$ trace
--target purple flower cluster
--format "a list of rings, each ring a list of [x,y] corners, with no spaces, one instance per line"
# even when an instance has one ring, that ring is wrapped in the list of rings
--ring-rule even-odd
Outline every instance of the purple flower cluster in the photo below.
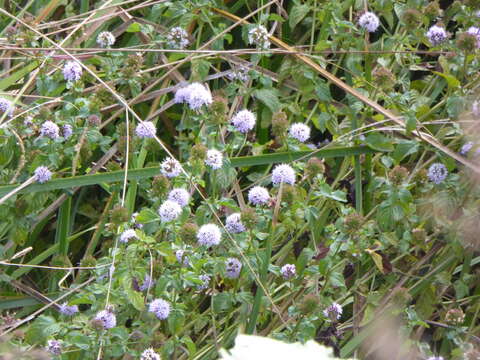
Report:
[[[270,200],[270,196],[268,190],[265,188],[261,186],[256,186],[249,190],[248,197],[249,202],[253,204],[254,205],[263,205],[267,204]]]
[[[149,305],[149,310],[147,311],[154,313],[157,318],[161,320],[164,320],[168,318],[171,309],[170,308],[170,304],[166,301],[162,299],[154,299]]]
[[[184,266],[189,266],[190,264],[188,257],[185,254],[185,250],[180,250],[182,249],[178,250],[175,253],[176,258],[179,263]]]
[[[181,165],[176,159],[169,157],[163,161],[160,166],[162,174],[169,178],[177,177],[181,172]]]
[[[240,111],[232,118],[231,122],[233,126],[234,126],[236,130],[244,134],[251,130],[255,127],[256,121],[256,116],[250,111],[245,109]]]
[[[158,211],[159,214],[162,222],[170,222],[177,219],[180,215],[182,211],[181,206],[176,202],[170,200],[166,200],[160,207]]]
[[[339,320],[342,314],[343,310],[342,306],[337,303],[334,302],[323,311],[324,316],[325,316],[329,318],[333,321]]]
[[[168,46],[174,49],[183,49],[187,47],[189,45],[188,34],[183,28],[179,27],[175,27],[170,30],[166,36]]]
[[[292,124],[289,130],[289,133],[290,137],[294,138],[303,143],[309,139],[311,131],[309,127],[306,125],[302,123],[296,123]]]
[[[445,165],[441,163],[433,163],[429,168],[427,175],[429,179],[437,185],[443,182],[446,178],[448,174],[448,171]]]
[[[199,83],[193,83],[185,87],[178,89],[175,94],[174,101],[176,103],[187,103],[192,110],[199,110],[203,105],[207,106],[211,104],[213,100],[211,93],[205,86]]]
[[[50,170],[45,166],[40,166],[36,168],[34,172],[35,181],[39,183],[44,183],[50,180],[52,176],[52,174]]]
[[[95,320],[99,321],[105,329],[110,329],[116,326],[116,318],[115,314],[111,311],[107,310],[102,310],[97,313],[95,317]]]
[[[160,355],[153,350],[153,348],[150,348],[143,351],[140,357],[140,360],[161,360],[161,359]]]
[[[475,36],[475,37],[477,41],[477,45],[476,43],[477,48],[480,48],[480,29],[479,27],[471,26],[467,31],[468,34]]]
[[[4,113],[5,113],[10,117],[13,115],[14,109],[12,102],[7,99],[3,98],[0,98],[0,110]]]
[[[364,29],[369,32],[375,32],[378,28],[380,24],[379,18],[373,13],[371,12],[365,12],[359,17],[358,24]]]
[[[234,258],[228,258],[225,263],[226,267],[226,277],[232,279],[238,278],[240,274],[242,268],[242,264],[238,259]]]
[[[73,129],[71,125],[70,124],[66,124],[62,126],[62,134],[65,140],[71,137],[73,133]]]
[[[440,27],[441,26],[434,25],[427,31],[426,35],[431,44],[435,46],[440,44],[447,40],[448,36],[447,33],[444,28]]]
[[[138,239],[137,235],[134,229],[128,229],[124,231],[123,231],[120,237],[119,241],[122,243],[126,243],[131,239]]]
[[[295,183],[295,176],[296,178],[295,172],[292,167],[286,164],[280,164],[275,167],[272,172],[272,181],[274,185],[278,185],[281,183],[286,183],[292,185],[296,184]]]
[[[62,303],[64,304],[60,305],[59,312],[67,316],[72,316],[77,313],[79,312],[78,306],[76,305],[72,305],[70,306],[66,304],[68,303]]]
[[[248,35],[248,43],[256,46],[260,48],[267,49],[270,47],[269,34],[267,30],[264,26],[260,25],[257,25],[249,30]]]
[[[74,61],[67,61],[64,66],[63,71],[63,73],[65,80],[74,82],[75,81],[79,80],[81,76],[83,71],[81,66],[78,62]]]
[[[135,132],[138,137],[143,138],[154,138],[156,134],[156,128],[153,122],[147,121],[143,121],[136,126]]]
[[[62,347],[60,342],[56,340],[48,340],[47,342],[46,351],[54,355],[61,355],[62,351]]]
[[[188,191],[182,188],[174,188],[169,192],[168,196],[168,200],[178,203],[181,207],[184,207],[188,205],[190,199],[190,195]]]
[[[466,143],[461,147],[460,152],[461,155],[466,155],[472,148],[474,144],[472,141],[470,141]]]
[[[242,82],[245,82],[249,80],[249,76],[248,74],[249,70],[247,67],[243,66],[239,66],[238,68],[233,68],[229,74],[227,74],[228,79],[232,80],[230,81],[238,80]]]
[[[287,264],[283,266],[280,271],[284,279],[288,280],[293,278],[296,274],[296,266],[293,264]]]
[[[145,291],[149,289],[154,286],[155,282],[150,276],[151,275],[146,274],[144,277],[144,279],[143,284],[139,287],[140,291]]]
[[[233,213],[226,218],[225,227],[230,233],[240,233],[245,231],[246,229],[244,225],[241,221],[241,214],[239,213]]]
[[[202,291],[200,290],[205,290],[209,285],[211,279],[209,275],[205,274],[203,274],[199,276],[199,278],[202,282],[202,284],[196,286],[197,290]]]
[[[199,244],[208,247],[214,246],[218,245],[221,241],[221,232],[218,226],[214,224],[205,224],[200,227],[197,233],[197,240]]]
[[[53,122],[49,120],[44,122],[41,126],[40,131],[41,136],[47,137],[51,139],[57,139],[59,136],[59,132],[60,130],[58,126]]]
[[[99,46],[105,48],[111,47],[115,42],[115,37],[112,33],[107,31],[104,31],[100,33],[99,34],[96,41]]]
[[[208,150],[206,156],[205,163],[212,168],[212,169],[217,170],[221,168],[223,164],[223,156],[221,152],[217,150],[213,149],[209,149],[211,150]]]

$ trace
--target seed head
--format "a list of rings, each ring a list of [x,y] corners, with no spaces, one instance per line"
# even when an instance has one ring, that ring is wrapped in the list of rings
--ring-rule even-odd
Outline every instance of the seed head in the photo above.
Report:
[[[323,161],[318,158],[314,157],[311,157],[307,162],[305,168],[305,174],[309,179],[313,179],[316,175],[325,173],[325,166],[323,162]]]
[[[195,144],[191,149],[191,158],[194,159],[204,161],[206,157],[208,148],[202,144]]]
[[[199,229],[197,225],[194,223],[184,223],[180,229],[179,233],[180,237],[184,242],[189,243],[194,241],[197,237],[197,233]]]
[[[152,192],[156,195],[160,197],[166,194],[170,186],[170,182],[168,178],[166,176],[162,175],[159,175],[155,176],[152,182]]]
[[[267,30],[264,26],[260,25],[251,28],[248,33],[248,43],[256,46],[263,49],[268,49],[270,46],[269,35]]]

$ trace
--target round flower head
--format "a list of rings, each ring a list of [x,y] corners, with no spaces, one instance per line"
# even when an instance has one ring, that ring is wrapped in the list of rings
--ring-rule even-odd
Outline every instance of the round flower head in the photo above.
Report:
[[[207,106],[211,104],[213,100],[212,96],[210,92],[206,87],[199,83],[193,83],[185,87],[178,89],[175,94],[174,101],[176,103],[187,103],[192,110],[199,110],[203,105]]]
[[[189,88],[189,86],[185,86],[176,90],[174,98],[174,103],[183,103],[187,102],[190,93]]]
[[[73,129],[71,125],[70,124],[66,124],[62,126],[62,134],[65,139],[67,139],[71,137],[73,133]]]
[[[67,61],[64,66],[63,71],[63,73],[65,80],[70,81],[75,81],[79,80],[82,74],[82,68],[80,64],[75,61]]]
[[[143,138],[154,138],[156,134],[156,128],[154,124],[152,122],[148,121],[143,121],[136,126],[135,132],[138,137]]]
[[[179,27],[173,27],[168,33],[166,37],[168,46],[175,49],[183,49],[187,47],[189,45],[188,34],[183,28]]]
[[[295,183],[295,172],[292,167],[286,164],[280,164],[275,167],[272,172],[272,181],[274,185],[278,185],[281,183],[286,183],[292,185],[296,184]]]
[[[150,277],[151,276],[147,274],[144,276],[144,280],[143,283],[139,288],[140,291],[144,291],[150,289],[155,283],[155,281]]]
[[[160,207],[158,211],[159,214],[162,222],[169,222],[177,219],[180,215],[182,211],[180,205],[176,202],[170,200],[166,200]]]
[[[250,111],[245,109],[240,111],[232,118],[231,122],[235,129],[240,132],[245,134],[246,133],[254,128],[256,123],[256,116]]]
[[[294,138],[303,143],[303,142],[307,141],[310,137],[310,133],[311,133],[310,127],[302,123],[295,123],[293,124],[292,124],[289,130],[289,135]]]
[[[106,310],[102,310],[97,313],[95,317],[95,320],[100,321],[104,329],[110,329],[116,326],[116,317],[114,313],[110,311]]]
[[[59,127],[53,122],[48,120],[44,122],[41,126],[40,132],[41,136],[47,137],[51,139],[57,139],[59,136]]]
[[[170,311],[170,304],[166,301],[162,299],[154,299],[149,305],[149,310],[147,311],[154,313],[157,318],[161,320],[164,320],[168,318]]]
[[[168,195],[168,200],[178,203],[181,207],[187,206],[189,202],[190,198],[190,195],[188,191],[182,188],[176,188],[172,190],[171,190]]]
[[[257,25],[249,30],[248,35],[248,43],[265,49],[270,47],[269,35],[267,30],[264,26],[260,25]]]
[[[448,174],[448,171],[445,165],[441,163],[433,163],[429,168],[427,175],[430,180],[436,184],[439,184],[443,182],[446,178]]]
[[[256,186],[249,190],[248,197],[249,202],[255,205],[264,205],[268,203],[270,199],[270,197],[269,193],[267,189],[261,186]]]
[[[296,266],[293,264],[287,264],[283,266],[280,271],[284,279],[288,280],[296,276]]]
[[[231,233],[240,233],[245,231],[246,229],[244,225],[241,221],[241,214],[239,213],[233,213],[226,218],[226,224],[225,226],[227,230]]]
[[[7,99],[3,98],[0,98],[0,110],[3,112],[0,115],[4,115],[2,114],[5,113],[10,117],[13,115],[14,109],[12,102]]]
[[[233,279],[238,278],[240,274],[242,268],[242,264],[238,259],[234,258],[228,258],[225,263],[226,267],[226,277]]]
[[[55,340],[48,340],[47,342],[46,351],[54,355],[61,355],[62,351],[61,343],[59,341]]]
[[[208,149],[206,156],[205,163],[213,169],[216,170],[221,168],[223,164],[223,156],[221,152],[217,150],[213,149],[209,150]]]
[[[375,32],[378,28],[380,24],[379,18],[373,13],[371,12],[365,12],[359,17],[358,24],[364,29],[369,32]]]
[[[176,258],[179,263],[184,266],[188,266],[190,263],[188,257],[185,255],[185,251],[183,250],[177,250],[175,253]]]
[[[119,241],[123,243],[127,243],[130,239],[136,239],[138,238],[134,229],[128,229],[124,231],[123,231],[120,237]]]
[[[426,35],[431,44],[435,46],[440,44],[447,40],[447,34],[444,28],[440,27],[441,26],[434,25],[427,31]]]
[[[115,42],[115,37],[111,32],[105,31],[100,33],[99,34],[96,41],[99,46],[104,48],[111,47]]]
[[[161,173],[165,176],[169,178],[172,178],[178,176],[181,172],[181,166],[179,162],[175,159],[169,157],[162,162],[160,168],[161,166]]]
[[[199,285],[196,286],[197,290],[204,290],[207,288],[208,288],[210,280],[211,280],[210,276],[205,274],[203,274],[199,276],[199,278],[203,283]]]
[[[479,27],[471,26],[467,31],[468,34],[475,36],[475,37],[477,41],[477,48],[479,48],[480,46],[480,29]]]
[[[60,307],[59,309],[60,313],[61,313],[67,316],[72,316],[77,313],[79,312],[78,306],[76,305],[68,306],[67,303],[63,303]]]
[[[149,349],[144,350],[141,355],[140,360],[161,360],[161,359],[160,355],[153,350],[153,348],[149,348]]]
[[[470,141],[466,143],[461,147],[460,152],[461,155],[466,155],[472,148],[474,144],[474,143]]]
[[[50,170],[45,166],[40,166],[36,168],[34,172],[35,181],[36,181],[39,183],[44,183],[50,180],[52,176],[52,174]]]
[[[324,316],[328,317],[329,318],[333,321],[339,320],[343,311],[342,306],[335,302],[333,303],[323,311]]]
[[[227,74],[228,79],[232,80],[230,81],[238,80],[242,82],[245,82],[249,80],[249,76],[248,74],[249,70],[246,66],[241,66],[237,68],[233,68],[229,74]]]
[[[221,240],[221,232],[218,226],[214,224],[205,224],[200,227],[197,233],[197,240],[199,244],[205,246],[209,247],[214,246],[219,244]]]

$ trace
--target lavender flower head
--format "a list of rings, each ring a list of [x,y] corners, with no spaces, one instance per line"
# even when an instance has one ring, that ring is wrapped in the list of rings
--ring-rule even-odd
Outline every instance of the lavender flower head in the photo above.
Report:
[[[170,311],[170,304],[166,301],[162,299],[154,299],[149,305],[149,310],[147,311],[154,313],[157,318],[161,320],[164,320],[168,318]]]
[[[226,267],[226,277],[232,279],[238,278],[240,274],[242,268],[242,264],[238,259],[234,258],[228,258],[225,263]]]
[[[223,156],[221,152],[217,150],[213,149],[209,149],[211,150],[208,150],[206,155],[205,164],[211,167],[212,169],[217,170],[221,168],[223,164]]]
[[[166,177],[171,178],[178,176],[181,172],[181,166],[179,162],[175,159],[170,157],[166,158],[161,164],[161,173],[166,176]]]
[[[289,135],[294,138],[303,143],[309,139],[310,138],[310,134],[311,132],[310,127],[302,123],[296,123],[292,124],[289,130]]]
[[[54,355],[61,355],[62,351],[62,347],[60,342],[57,340],[48,340],[47,342],[46,351]]]
[[[478,49],[480,46],[480,29],[479,27],[471,26],[467,31],[468,34],[475,36],[476,40],[477,40],[477,44],[476,45]]]
[[[59,136],[59,127],[53,122],[49,120],[44,122],[41,126],[40,132],[41,136],[47,137],[51,139],[57,139]]]
[[[248,43],[264,49],[268,49],[270,47],[269,34],[267,30],[264,26],[260,25],[257,25],[249,30],[248,35]]]
[[[156,134],[156,128],[154,124],[152,122],[148,121],[143,121],[136,126],[135,132],[138,137],[143,138],[154,138]]]
[[[71,137],[73,133],[73,129],[71,125],[70,124],[66,124],[62,126],[62,134],[65,140]]]
[[[281,183],[286,183],[292,185],[296,184],[295,183],[295,172],[292,167],[286,164],[280,164],[275,167],[272,172],[272,181],[274,185],[278,185]]]
[[[446,178],[448,174],[448,171],[445,165],[441,163],[433,163],[429,168],[427,175],[429,179],[437,185],[443,182]]]
[[[359,17],[358,24],[364,29],[369,32],[375,32],[378,28],[380,24],[379,18],[373,13],[371,12],[365,12]]]
[[[255,127],[256,121],[256,116],[250,111],[245,109],[240,111],[232,118],[231,122],[233,126],[234,126],[236,130],[244,134],[251,130]]]
[[[333,321],[339,320],[342,314],[343,310],[342,306],[335,302],[333,303],[323,311],[324,316],[328,317],[329,318]]]
[[[241,221],[241,214],[239,213],[233,213],[226,218],[226,224],[225,226],[227,230],[231,233],[240,233],[245,231],[246,229],[244,225]]]
[[[185,250],[180,250],[182,249],[175,251],[175,255],[178,262],[183,266],[189,266],[190,264],[189,260],[185,253]]]
[[[440,44],[447,40],[448,36],[444,28],[440,27],[441,26],[434,25],[427,31],[426,35],[431,44],[435,46]]]
[[[100,33],[99,34],[96,41],[99,46],[105,48],[111,47],[115,42],[115,37],[112,33],[107,31],[104,31]]]
[[[249,70],[247,67],[243,66],[239,66],[238,68],[233,68],[229,74],[227,74],[228,79],[232,81],[237,80],[242,81],[240,82],[245,82],[249,80],[249,76],[248,74]]]
[[[255,205],[263,205],[267,204],[270,200],[270,196],[268,190],[265,188],[261,186],[256,186],[249,190],[248,197],[249,202]]]
[[[203,283],[199,285],[196,286],[197,290],[202,291],[200,290],[205,290],[209,285],[211,279],[209,275],[203,274],[199,276],[199,278]]]
[[[170,222],[177,219],[180,215],[182,211],[180,205],[176,202],[170,200],[166,200],[160,207],[158,211],[159,214],[162,222]]]
[[[284,279],[288,280],[293,278],[296,274],[296,266],[293,264],[285,264],[281,269],[280,271]]]
[[[154,286],[155,282],[150,276],[151,275],[146,274],[144,277],[144,280],[142,284],[139,288],[140,291],[145,291],[149,289]]]
[[[65,80],[74,82],[75,81],[79,80],[82,74],[82,68],[80,64],[75,61],[67,61],[64,66],[63,71],[63,73]]]
[[[50,180],[52,176],[52,172],[45,166],[40,166],[36,168],[34,172],[35,181],[39,183],[44,183]]]
[[[79,312],[78,306],[76,305],[69,306],[67,303],[62,303],[64,304],[60,305],[59,312],[67,316],[72,316],[77,313]]]
[[[189,45],[188,34],[183,28],[179,27],[175,27],[170,30],[166,36],[168,46],[174,49],[183,49],[187,47]]]
[[[174,100],[175,103],[187,103],[192,110],[199,110],[203,105],[207,106],[211,104],[213,100],[211,93],[205,86],[199,83],[193,83],[185,87],[178,89],[175,95]]]
[[[3,98],[0,98],[0,110],[4,113],[6,113],[9,117],[13,116],[14,108],[12,102],[7,99]]]
[[[137,235],[134,229],[128,229],[124,231],[123,231],[120,237],[119,241],[122,243],[126,243],[131,239],[138,239]]]
[[[218,226],[214,224],[205,224],[200,227],[197,233],[197,240],[199,244],[208,247],[215,246],[219,244],[221,240],[221,232]]]
[[[161,360],[161,359],[160,355],[153,350],[153,348],[149,348],[149,349],[144,350],[141,355],[140,360]]]
[[[102,310],[97,313],[95,317],[95,320],[99,321],[105,329],[110,329],[116,326],[116,317],[114,313],[108,310]]]
[[[466,155],[472,148],[474,144],[472,141],[470,141],[466,143],[461,147],[460,152],[461,155]]]
[[[190,195],[188,191],[182,188],[174,188],[169,192],[168,196],[168,200],[178,203],[181,207],[184,207],[188,205],[190,199]]]

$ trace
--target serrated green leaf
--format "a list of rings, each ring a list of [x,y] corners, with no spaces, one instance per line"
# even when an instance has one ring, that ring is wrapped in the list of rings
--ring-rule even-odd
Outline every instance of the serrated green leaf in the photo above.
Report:
[[[394,148],[392,142],[392,140],[385,136],[380,133],[372,133],[368,135],[367,136],[365,140],[366,144],[373,149],[380,151],[392,151]]]
[[[270,89],[265,88],[263,89],[258,89],[253,92],[253,96],[255,97],[269,108],[272,112],[276,112],[280,110],[281,108],[281,103],[280,103],[277,90],[272,88]]]
[[[292,8],[289,14],[289,25],[292,31],[295,27],[306,15],[309,12],[310,8],[307,4],[295,4]]]

